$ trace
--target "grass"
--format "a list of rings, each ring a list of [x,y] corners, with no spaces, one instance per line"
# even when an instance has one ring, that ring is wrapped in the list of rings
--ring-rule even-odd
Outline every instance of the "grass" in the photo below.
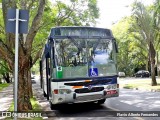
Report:
[[[6,87],[7,87],[11,84],[9,83],[3,83],[1,84],[0,85],[0,91]]]
[[[123,86],[123,88],[130,89],[137,88],[139,86],[136,84],[125,84],[127,85]]]
[[[33,110],[27,111],[30,113],[40,113],[38,112],[42,111],[41,107],[38,103],[35,97],[34,97],[30,99],[32,106]],[[16,120],[43,120],[42,117],[35,117],[33,118],[19,118]],[[12,101],[11,107],[10,105],[9,111],[14,111],[14,104]],[[8,117],[4,120],[13,120],[13,118],[10,118]]]
[[[142,79],[144,80],[140,79],[135,79],[137,80],[133,80],[127,83],[122,83],[122,87],[127,89],[131,89],[136,88],[146,90],[153,90],[160,91],[160,79],[157,79],[157,86],[151,86],[151,79]]]

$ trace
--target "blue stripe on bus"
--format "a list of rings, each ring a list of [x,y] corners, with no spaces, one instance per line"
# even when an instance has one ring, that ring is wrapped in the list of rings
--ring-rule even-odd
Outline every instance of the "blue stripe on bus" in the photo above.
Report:
[[[68,78],[62,79],[64,78],[60,79],[53,79],[52,77],[51,82],[62,82],[75,81],[80,81],[83,80],[81,81],[88,80],[105,80],[106,79],[107,80],[111,78],[112,80],[113,78],[113,83],[111,84],[113,84],[118,81],[115,81],[115,78],[117,80],[118,75],[114,75],[116,76],[110,76],[96,77],[89,77],[75,78]]]
[[[64,83],[64,85],[71,86],[85,86],[86,87],[92,85],[92,86],[101,85],[115,84],[117,83],[117,78],[115,77],[111,78],[104,78],[98,79],[98,78],[90,80],[92,81],[86,82],[85,81],[79,82],[74,82]]]

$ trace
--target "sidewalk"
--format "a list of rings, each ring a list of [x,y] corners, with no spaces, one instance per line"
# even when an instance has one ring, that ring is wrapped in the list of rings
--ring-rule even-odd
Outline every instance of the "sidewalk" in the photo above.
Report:
[[[7,111],[8,111],[10,106],[13,101],[13,96],[14,98],[13,93],[13,84],[10,85],[2,90],[1,92],[0,90],[0,120],[4,120],[5,118],[6,117],[2,117],[2,112]],[[32,84],[33,94],[36,98],[39,103],[40,106],[42,107],[43,111],[52,111],[49,106],[49,103],[45,97],[43,97],[43,93],[41,89],[39,84]],[[43,119],[48,119],[47,115],[43,113]]]
[[[39,104],[42,108],[43,111],[41,112],[43,112],[42,117],[43,119],[52,120],[54,119],[53,116],[56,116],[56,115],[53,110],[50,109],[50,106],[48,100],[43,96],[43,92],[41,88],[40,89],[40,84],[38,80],[37,80],[35,84],[32,84],[33,95],[34,95],[39,103]],[[53,117],[48,118],[48,116],[52,116]]]
[[[1,112],[4,111],[8,111],[9,108],[13,100],[13,84],[10,85],[2,90],[1,92],[0,90],[0,120],[4,119],[4,117],[2,117]]]

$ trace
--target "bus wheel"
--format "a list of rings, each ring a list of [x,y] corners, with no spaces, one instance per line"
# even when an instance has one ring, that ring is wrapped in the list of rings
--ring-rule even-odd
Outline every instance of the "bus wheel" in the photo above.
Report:
[[[96,103],[100,104],[104,104],[104,103],[106,99],[101,99],[103,100],[98,100],[98,102]]]
[[[44,90],[43,93],[44,97],[47,97],[47,95]]]
[[[49,100],[49,94],[45,95],[47,96],[47,100]]]
[[[58,108],[57,109],[58,105],[51,104],[53,103],[50,101],[49,102],[51,110],[59,109]]]

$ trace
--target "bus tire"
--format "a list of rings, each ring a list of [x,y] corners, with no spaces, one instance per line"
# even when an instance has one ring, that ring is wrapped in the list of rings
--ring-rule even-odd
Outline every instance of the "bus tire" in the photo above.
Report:
[[[51,103],[53,102],[49,101],[50,106],[51,110],[53,110],[57,109],[57,106],[59,105],[55,105]]]
[[[44,90],[43,93],[44,97],[47,97],[47,95]]]
[[[99,99],[97,103],[100,104],[104,104],[106,99],[101,99],[100,101]]]
[[[49,99],[49,94],[46,95],[47,99],[48,101]]]

